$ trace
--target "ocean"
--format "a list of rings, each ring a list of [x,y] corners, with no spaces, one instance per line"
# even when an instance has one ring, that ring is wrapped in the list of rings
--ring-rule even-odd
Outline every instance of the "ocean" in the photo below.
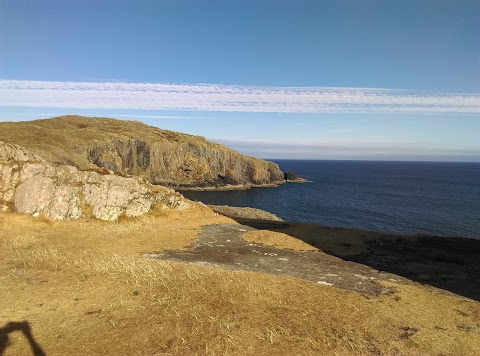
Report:
[[[240,191],[182,191],[185,197],[208,204],[237,206],[259,208],[275,214],[285,220],[319,224],[325,226],[355,228],[395,233],[461,237],[480,239],[480,163],[426,162],[352,161],[300,160],[272,160],[278,163],[282,171],[291,171],[312,182],[303,184],[289,183],[273,188],[256,188]]]

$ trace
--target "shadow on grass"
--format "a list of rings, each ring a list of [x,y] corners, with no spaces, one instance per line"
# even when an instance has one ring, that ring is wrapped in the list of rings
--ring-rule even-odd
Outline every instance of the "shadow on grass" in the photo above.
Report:
[[[44,356],[46,355],[40,346],[35,340],[32,333],[29,323],[26,321],[19,322],[11,322],[7,323],[4,327],[0,328],[0,356],[2,356],[10,343],[9,338],[9,334],[17,331],[23,333],[30,345],[32,352],[33,356]]]
[[[257,229],[281,232],[301,240],[327,253],[348,261],[360,263],[378,270],[395,274],[423,284],[428,284],[480,302],[480,240],[448,237],[439,237],[424,235],[400,235],[345,228],[333,228],[310,224],[249,219],[230,216],[238,222]]]

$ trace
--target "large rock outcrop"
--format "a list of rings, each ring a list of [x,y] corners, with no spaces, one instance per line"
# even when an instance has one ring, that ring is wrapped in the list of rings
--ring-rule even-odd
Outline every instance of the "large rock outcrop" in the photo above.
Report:
[[[162,209],[185,209],[191,204],[179,194],[170,189],[164,187],[154,186],[136,177],[126,177],[114,174],[105,169],[100,169],[89,171],[81,171],[72,166],[51,164],[20,146],[6,143],[0,141],[0,210],[6,210],[16,211],[36,216],[42,215],[54,219],[78,219],[84,217],[94,217],[99,219],[112,221],[117,219],[121,216],[134,217],[145,214],[150,211],[153,207],[158,206]]]
[[[210,142],[202,137],[189,135],[163,130],[135,121],[128,121],[100,118],[89,118],[77,116],[64,116],[56,118],[26,122],[8,122],[0,123],[0,141],[18,144],[52,163],[68,164],[83,170],[101,167],[117,172],[144,177],[151,183],[181,188],[196,187],[244,187],[283,183],[283,174],[276,163],[242,155],[222,145]]]

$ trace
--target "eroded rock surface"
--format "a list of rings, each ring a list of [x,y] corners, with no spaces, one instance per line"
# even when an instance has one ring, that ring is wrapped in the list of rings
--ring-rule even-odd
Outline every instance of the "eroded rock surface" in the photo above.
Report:
[[[155,206],[160,205],[160,209],[185,209],[191,204],[178,193],[170,189],[163,187],[153,186],[139,178],[120,176],[106,170],[90,171],[80,171],[76,167],[65,165],[55,165],[47,162],[37,155],[31,153],[20,146],[6,143],[0,141],[0,210],[7,211],[16,211],[36,216],[42,215],[54,219],[78,219],[84,217],[94,217],[99,219],[113,221],[124,215],[130,218],[148,213]]]
[[[191,263],[214,266],[232,270],[252,271],[280,275],[285,275],[314,282],[323,285],[355,291],[366,295],[375,296],[389,291],[383,286],[378,281],[386,280],[399,283],[411,283],[407,280],[392,274],[375,270],[363,265],[343,260],[320,251],[296,251],[271,247],[256,243],[250,243],[242,239],[242,235],[247,232],[257,230],[249,226],[234,224],[218,224],[204,226],[191,249],[176,251],[166,251],[147,253],[144,257],[164,260]]]

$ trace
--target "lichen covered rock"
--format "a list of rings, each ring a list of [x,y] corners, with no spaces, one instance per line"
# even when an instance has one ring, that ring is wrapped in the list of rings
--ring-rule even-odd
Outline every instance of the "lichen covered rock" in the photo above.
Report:
[[[42,215],[54,219],[78,219],[84,217],[93,217],[104,220],[117,220],[120,216],[135,217],[148,213],[154,206],[158,206],[162,209],[185,209],[191,204],[179,194],[165,187],[153,186],[139,178],[119,176],[105,170],[93,171],[82,171],[73,166],[63,165],[55,165],[42,160],[39,156],[31,154],[23,148],[17,145],[6,144],[0,141],[0,210],[12,210],[36,216]]]

